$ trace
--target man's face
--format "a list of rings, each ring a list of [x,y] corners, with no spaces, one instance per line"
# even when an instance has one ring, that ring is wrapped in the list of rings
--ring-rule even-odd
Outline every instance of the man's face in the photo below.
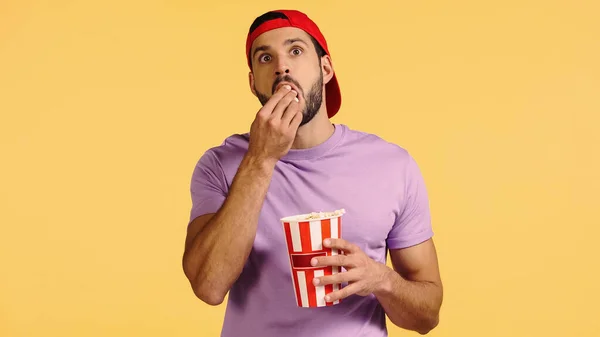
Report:
[[[250,75],[251,86],[260,102],[263,106],[282,84],[290,84],[298,93],[298,97],[303,116],[301,126],[309,122],[317,113],[322,106],[323,80],[323,74],[321,70],[321,61],[317,54],[309,35],[301,29],[290,27],[286,27],[269,31],[260,35],[253,43],[251,50],[252,64],[253,71]]]

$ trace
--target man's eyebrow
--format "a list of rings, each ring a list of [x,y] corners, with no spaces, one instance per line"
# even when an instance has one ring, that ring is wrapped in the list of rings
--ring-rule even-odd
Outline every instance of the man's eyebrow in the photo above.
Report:
[[[302,39],[300,38],[289,38],[291,39],[287,39],[284,43],[286,45],[292,44],[296,42],[301,42],[306,45],[308,45],[309,44]]]
[[[261,45],[256,48],[253,53],[253,57],[251,58],[255,58],[256,54],[261,51],[266,51],[270,49],[271,47],[267,45]]]
[[[308,43],[302,39],[300,38],[289,38],[291,39],[287,39],[284,41],[284,45],[289,45],[293,44],[297,42],[300,42],[308,46]],[[253,58],[255,57],[258,52],[270,50],[268,49],[272,48],[268,45],[260,45],[254,50],[253,54]]]

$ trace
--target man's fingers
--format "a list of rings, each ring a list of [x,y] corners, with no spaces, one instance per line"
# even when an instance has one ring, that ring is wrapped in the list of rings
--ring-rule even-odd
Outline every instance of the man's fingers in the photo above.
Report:
[[[291,90],[291,86],[287,85],[284,85],[271,96],[271,97],[260,110],[259,113],[265,115],[271,115],[273,111],[283,97],[285,97]]]
[[[360,251],[360,248],[356,245],[345,240],[340,238],[334,239],[336,238],[330,238],[323,241],[323,245],[328,248],[331,248],[340,249],[346,252],[351,253],[356,253]]]
[[[356,267],[352,256],[342,255],[334,255],[332,256],[315,257],[311,260],[311,264],[313,267],[332,266],[341,266],[353,268]]]
[[[292,119],[289,125],[291,129],[295,132],[299,127],[303,119],[303,112],[299,109],[298,109]]]
[[[337,291],[332,292],[325,296],[325,301],[328,302],[334,302],[334,301],[342,299],[359,292],[362,286],[358,283],[353,283]]]
[[[288,108],[292,102],[295,102],[294,98],[295,99],[297,95],[296,91],[292,90],[293,91],[290,91],[282,98],[279,101],[271,114],[271,119],[281,120],[284,113]]]
[[[296,114],[300,109],[300,104],[296,97],[295,97],[288,106],[283,113],[282,118],[281,116],[282,124],[285,126],[289,126]]]
[[[315,277],[313,280],[313,285],[318,286],[328,285],[330,284],[351,283],[359,280],[358,275],[355,270],[351,270],[346,272],[338,273],[329,276]]]

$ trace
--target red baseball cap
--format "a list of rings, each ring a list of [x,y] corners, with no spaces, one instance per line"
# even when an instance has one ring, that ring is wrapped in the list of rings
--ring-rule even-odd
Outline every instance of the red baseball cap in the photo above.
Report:
[[[280,17],[268,20],[260,25],[254,30],[248,34],[246,42],[246,53],[248,64],[251,70],[251,60],[250,53],[251,47],[255,39],[260,35],[271,30],[284,27],[295,27],[303,30],[317,41],[327,54],[331,57],[326,41],[318,27],[306,14],[296,10],[277,10],[268,12],[282,14],[285,18]],[[339,110],[341,105],[341,94],[337,78],[334,72],[332,79],[326,85],[326,106],[329,118],[333,117]]]

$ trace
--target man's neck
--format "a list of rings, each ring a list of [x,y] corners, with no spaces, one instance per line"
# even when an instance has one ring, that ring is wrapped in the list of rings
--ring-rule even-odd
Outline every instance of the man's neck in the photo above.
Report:
[[[305,149],[314,147],[321,144],[331,137],[334,132],[335,128],[327,116],[327,111],[320,111],[310,122],[299,128],[292,146],[292,149]]]

